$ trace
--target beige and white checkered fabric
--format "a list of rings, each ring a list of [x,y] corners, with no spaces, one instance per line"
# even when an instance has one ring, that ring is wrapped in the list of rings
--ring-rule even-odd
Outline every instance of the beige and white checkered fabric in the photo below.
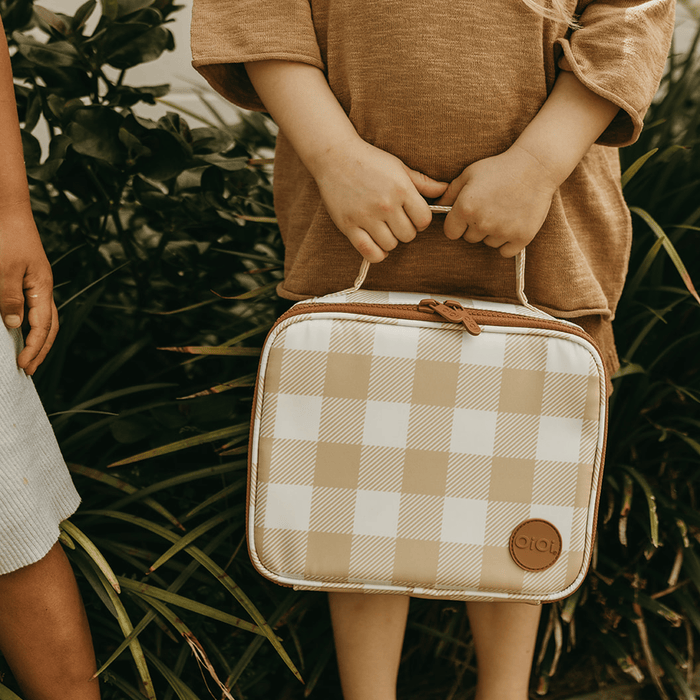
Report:
[[[475,338],[457,325],[326,313],[308,313],[282,321],[268,339],[261,364],[251,450],[249,537],[251,556],[260,571],[277,582],[302,588],[377,591],[457,599],[549,600],[564,596],[582,581],[590,554],[604,441],[605,391],[602,364],[594,346],[565,332],[488,326]],[[553,523],[562,535],[563,551],[555,565],[543,572],[525,572],[512,561],[508,549],[510,534],[520,522],[538,517]]]

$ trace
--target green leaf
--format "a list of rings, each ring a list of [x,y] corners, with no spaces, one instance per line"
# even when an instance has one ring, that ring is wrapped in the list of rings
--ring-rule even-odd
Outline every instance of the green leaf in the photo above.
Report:
[[[630,211],[641,217],[647,224],[658,238],[663,241],[663,246],[679,273],[686,287],[700,305],[700,296],[695,288],[688,272],[683,262],[668,236],[654,219],[644,210],[638,207],[630,207]]]
[[[148,436],[153,432],[153,426],[143,419],[133,418],[123,418],[116,421],[110,425],[110,430],[112,435],[117,442],[124,444],[131,444],[142,440]]]
[[[90,559],[86,556],[85,560],[89,562],[94,568],[94,572],[102,584],[108,596],[116,614],[117,621],[122,632],[126,636],[130,634],[134,629],[131,621],[119,597],[110,584],[105,578],[103,573],[99,567]],[[146,691],[146,695],[149,700],[156,700],[155,692],[149,671],[144,656],[144,652],[138,639],[134,638],[129,642],[129,648],[135,663],[140,678]]]
[[[27,103],[25,111],[24,120],[25,120],[24,129],[29,132],[33,131],[42,115],[42,111],[43,107],[42,103],[41,96],[38,90],[32,90],[27,97]]]
[[[221,682],[203,647],[187,625],[164,604],[158,600],[142,595],[142,599],[150,606],[158,612],[160,616],[167,620],[182,635],[196,659],[203,674],[206,669],[214,682],[222,692],[222,700],[235,700],[228,690]]]
[[[132,495],[122,499],[110,505],[110,510],[117,510],[123,508],[127,505],[144,499],[150,494],[169,489],[206,478],[221,476],[236,471],[241,471],[247,467],[247,462],[244,460],[240,460],[209,467],[201,468],[194,471],[172,477],[148,486],[139,490]]]
[[[147,131],[141,138],[141,143],[150,150],[150,155],[139,157],[139,170],[144,177],[158,181],[164,181],[172,179],[190,167],[190,154],[180,138],[171,132],[161,128],[157,128]]]
[[[126,150],[119,137],[120,130],[123,120],[122,116],[110,108],[96,106],[79,109],[74,113],[73,117],[66,130],[75,151],[81,154],[104,160],[114,165],[120,165],[124,163],[126,155]]]
[[[186,684],[178,678],[176,674],[153,653],[146,649],[145,652],[149,660],[160,673],[173,689],[180,700],[200,700]]]
[[[118,614],[116,608],[107,593],[103,584],[104,579],[97,576],[94,562],[81,550],[77,550],[69,554],[70,560],[76,564],[89,584],[109,613],[117,620]]]
[[[648,252],[632,278],[625,284],[625,295],[634,296],[643,278],[645,277],[663,245],[663,241],[660,237],[654,243]]]
[[[68,41],[58,41],[44,44],[29,36],[16,32],[12,36],[17,45],[20,53],[29,61],[40,66],[51,68],[76,68],[81,65],[80,56],[74,47]]]
[[[160,456],[192,447],[217,441],[235,435],[247,434],[250,426],[246,423],[228,427],[212,431],[196,436],[165,445],[115,462],[108,465],[108,467],[117,467],[158,456]]]
[[[700,442],[689,436],[680,431],[672,430],[674,431],[669,431],[676,435],[683,441],[693,450],[700,456]]]
[[[177,385],[170,383],[154,383],[134,386],[108,392],[72,406],[72,411],[79,411],[90,408],[93,406],[109,402],[115,399],[133,395],[139,393],[159,389],[175,387]],[[60,427],[65,421],[65,419],[59,419],[54,422],[54,428]],[[127,348],[142,347],[142,343],[138,341]],[[130,359],[137,353],[133,352],[128,359]]]
[[[118,0],[118,12],[117,17],[122,18],[154,4],[154,0]]]
[[[138,489],[124,481],[109,474],[77,464],[69,463],[68,467],[71,472],[81,475],[114,488],[130,494],[138,493]],[[173,514],[152,498],[144,497],[140,500],[147,506],[153,509],[178,528],[184,531],[184,527]]]
[[[224,153],[230,149],[234,144],[232,136],[228,130],[212,127],[197,128],[192,130],[193,147],[197,153],[218,154]]]
[[[626,169],[621,178],[621,185],[623,189],[627,184],[647,161],[658,151],[658,148],[654,148],[636,160],[631,166]]]
[[[119,0],[101,0],[102,8],[102,12],[105,17],[110,20],[114,20],[117,19],[119,12]]]
[[[673,625],[679,627],[684,617],[666,605],[640,591],[636,591],[636,596],[639,603],[643,608],[665,619]]]
[[[239,658],[236,664],[232,670],[226,682],[227,687],[231,689],[249,665],[252,659],[262,645],[263,639],[258,638],[253,640],[249,645],[245,652]],[[285,597],[270,616],[269,621],[271,625],[276,625],[289,611],[299,599],[301,592],[291,590]],[[296,677],[303,682],[300,676],[295,672]]]
[[[125,70],[140,64],[153,61],[159,58],[164,51],[170,48],[172,41],[172,36],[169,31],[162,27],[152,27],[124,44],[109,54],[106,60],[109,65],[120,70]]]
[[[36,165],[40,162],[42,150],[39,141],[30,133],[22,129],[21,134],[22,146],[25,162],[28,166],[32,166]]]
[[[128,150],[130,160],[143,156],[147,157],[153,154],[151,152],[146,146],[145,147],[139,139],[123,127],[119,131],[119,140],[125,145]]]
[[[276,289],[276,288],[280,281],[274,281],[238,295],[230,296],[216,295],[223,299],[230,300],[243,300],[250,299],[269,294],[271,292]]]
[[[86,535],[69,520],[65,520],[60,524],[60,528],[66,532],[73,540],[79,543],[109,583],[118,594],[120,591],[119,583],[116,576],[102,554],[99,550]]]
[[[58,306],[58,310],[61,311],[65,307],[87,291],[91,288],[97,285],[116,272],[122,268],[129,264],[129,262],[126,262],[111,270],[98,279],[93,282],[89,284],[85,287]]]
[[[648,482],[639,471],[632,467],[622,465],[621,468],[629,474],[641,487],[646,498],[649,515],[650,532],[651,541],[655,548],[659,546],[659,524],[656,505],[656,498],[652,488]]]
[[[632,655],[627,652],[617,638],[609,633],[601,633],[596,637],[596,641],[600,644],[607,653],[614,658],[621,670],[630,675],[640,684],[644,679],[644,674],[634,661]]]
[[[97,5],[96,0],[88,0],[78,8],[73,17],[71,23],[71,31],[76,33],[82,29],[94,11]]]
[[[632,363],[626,363],[621,365],[619,369],[613,374],[611,378],[614,379],[620,378],[626,376],[637,374],[644,374],[646,371],[644,367],[638,364]]]
[[[124,577],[119,577],[120,583],[123,589],[132,591],[138,594],[142,594],[149,598],[161,600],[172,605],[188,610],[202,616],[222,622],[230,626],[261,636],[265,636],[261,629],[256,625],[228,613],[224,612],[200,602],[145,583],[135,581]]]
[[[681,673],[679,671],[676,665],[666,652],[657,648],[655,656],[676,687],[681,692],[675,696],[680,700],[697,700],[697,696]]]
[[[256,374],[250,374],[239,377],[235,379],[186,396],[178,397],[178,400],[185,400],[215,394],[219,394],[235,388],[248,387],[254,386],[256,381]]]
[[[232,356],[249,356],[256,357],[260,355],[262,348],[236,347],[206,346],[186,346],[184,347],[161,347],[157,350],[197,355]]]
[[[131,634],[127,636],[110,657],[103,665],[98,674],[118,657],[130,642],[143,631],[150,622],[154,620],[156,616],[154,612],[150,610],[136,626]],[[168,586],[168,591],[175,593],[193,576],[199,566],[199,562],[193,561],[184,569],[173,583]],[[214,551],[231,533],[235,526],[231,525],[225,528],[206,546],[205,551]]]
[[[27,167],[27,172],[30,178],[44,182],[49,182],[55,177],[59,168],[64,162],[68,148],[71,144],[71,139],[67,136],[63,134],[57,134],[51,141],[49,145],[49,153],[46,161],[42,164]]]
[[[321,651],[317,657],[316,662],[311,670],[304,692],[304,698],[309,697],[314,690],[322,674],[334,657],[334,647],[328,643]]]
[[[247,168],[249,159],[248,157],[238,157],[230,158],[216,153],[211,155],[200,155],[199,158],[209,164],[214,165],[224,170],[231,171],[238,171]]]
[[[130,700],[145,700],[146,696],[137,691],[136,689],[119,676],[110,670],[99,674],[103,682],[113,685],[124,694],[124,696]]]
[[[241,513],[241,508],[236,507],[228,509],[199,525],[183,536],[153,563],[149,568],[149,573],[152,573],[180,551],[191,544],[202,535],[229,519],[232,515]]]
[[[226,498],[237,491],[245,487],[248,479],[241,479],[220,489],[205,500],[200,502],[183,517],[183,521],[186,521],[190,519],[213,504]]]
[[[261,629],[283,661],[298,679],[303,682],[302,677],[284,648],[268,623],[245,593],[225,571],[200,549],[191,545],[184,550],[196,561],[209,571],[220,584],[236,599]],[[125,521],[141,527],[174,543],[180,540],[179,536],[154,523],[135,516],[117,511],[96,510],[88,512],[97,515],[101,515]]]
[[[0,700],[22,700],[22,699],[0,682]]]
[[[170,90],[170,84],[162,84],[153,86],[141,86],[137,87],[124,85],[120,85],[110,90],[107,96],[109,103],[114,106],[125,107],[129,107],[139,102],[144,102],[148,104],[155,105],[158,99],[168,94]]]
[[[34,4],[34,12],[35,16],[38,20],[40,25],[42,24],[47,27],[54,30],[62,35],[67,35],[69,31],[69,27],[61,16],[43,7]]]

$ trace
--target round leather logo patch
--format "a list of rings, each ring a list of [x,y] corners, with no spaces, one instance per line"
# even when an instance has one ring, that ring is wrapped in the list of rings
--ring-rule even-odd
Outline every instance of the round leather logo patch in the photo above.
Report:
[[[509,548],[511,556],[519,567],[530,572],[540,571],[550,568],[560,556],[562,547],[562,538],[555,526],[545,520],[537,519],[530,519],[519,524],[513,531],[510,538]]]

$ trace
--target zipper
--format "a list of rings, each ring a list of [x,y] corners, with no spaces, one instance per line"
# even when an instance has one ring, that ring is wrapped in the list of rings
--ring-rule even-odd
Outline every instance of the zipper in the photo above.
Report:
[[[449,322],[464,325],[465,329],[473,336],[478,336],[481,332],[481,328],[472,316],[470,311],[462,306],[459,302],[451,300],[446,300],[443,304],[434,299],[428,298],[420,301],[418,305],[418,311],[437,314]]]
[[[463,326],[465,330],[477,336],[485,325],[534,328],[565,332],[587,340],[600,352],[596,343],[582,328],[553,319],[551,320],[502,311],[466,308],[456,301],[439,302],[433,299],[424,299],[418,304],[398,304],[348,303],[308,303],[295,305],[279,317],[272,328],[293,316],[310,313],[344,313],[423,321],[437,321],[436,315],[446,321]]]

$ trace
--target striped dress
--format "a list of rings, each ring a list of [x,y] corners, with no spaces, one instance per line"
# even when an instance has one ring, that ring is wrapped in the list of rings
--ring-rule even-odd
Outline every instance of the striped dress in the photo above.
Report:
[[[0,576],[38,561],[45,556],[57,540],[59,533],[58,524],[76,511],[80,501],[33,383],[16,365],[16,357],[22,346],[22,337],[19,330],[8,330],[0,322]]]

